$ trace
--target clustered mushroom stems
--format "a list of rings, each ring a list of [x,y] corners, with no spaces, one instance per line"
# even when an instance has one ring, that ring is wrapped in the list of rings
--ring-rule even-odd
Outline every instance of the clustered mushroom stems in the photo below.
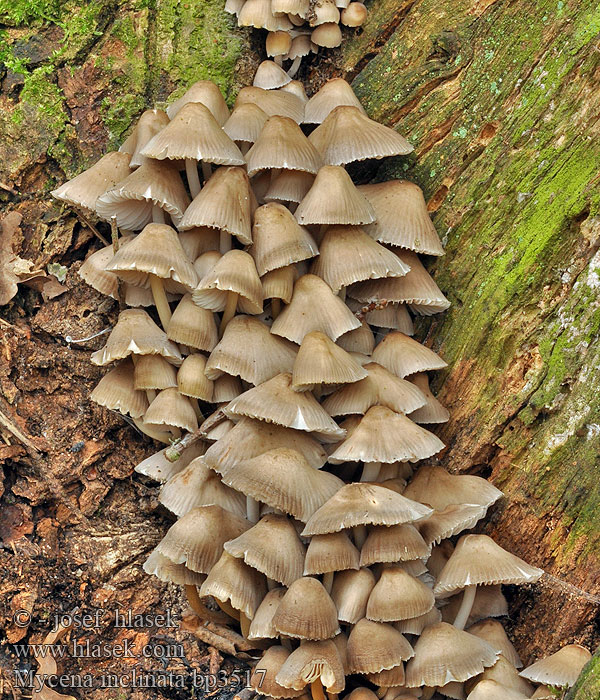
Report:
[[[574,644],[518,673],[519,658],[496,617],[508,614],[501,584],[535,584],[543,572],[503,549],[485,535],[468,534],[503,493],[481,477],[450,474],[440,466],[416,464],[436,457],[445,446],[434,431],[450,414],[429,390],[428,376],[447,365],[439,355],[413,338],[413,315],[442,313],[450,304],[420,261],[419,254],[438,256],[444,252],[418,185],[400,180],[356,186],[345,169],[349,162],[409,154],[413,147],[400,134],[368,118],[348,83],[334,78],[308,99],[277,85],[244,87],[230,112],[216,85],[204,80],[194,84],[166,110],[145,111],[119,152],[110,154],[52,194],[111,223],[111,244],[89,256],[79,271],[84,281],[121,304],[118,319],[104,346],[92,354],[94,364],[112,367],[92,392],[91,399],[128,417],[143,433],[167,446],[135,467],[137,472],[162,483],[158,500],[178,518],[143,565],[146,572],[183,586],[191,608],[200,620],[237,629],[258,657],[251,683],[255,690],[269,697],[296,697],[304,688],[314,700],[335,699],[352,675],[351,700],[428,698],[435,694],[480,700],[489,682],[531,696],[533,684],[570,686],[590,654]],[[269,4],[270,0],[227,1],[241,19]],[[326,1],[304,6],[309,26]],[[317,124],[307,137],[302,124]],[[187,190],[177,167],[187,173]]]

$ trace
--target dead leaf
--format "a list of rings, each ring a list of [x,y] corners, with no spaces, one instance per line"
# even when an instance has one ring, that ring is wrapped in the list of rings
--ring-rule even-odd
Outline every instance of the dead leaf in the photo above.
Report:
[[[18,290],[18,284],[39,277],[45,277],[46,273],[41,270],[33,270],[33,262],[19,257],[13,251],[13,241],[16,234],[20,232],[20,225],[23,217],[17,211],[11,211],[0,220],[0,306],[8,303],[16,294]]]

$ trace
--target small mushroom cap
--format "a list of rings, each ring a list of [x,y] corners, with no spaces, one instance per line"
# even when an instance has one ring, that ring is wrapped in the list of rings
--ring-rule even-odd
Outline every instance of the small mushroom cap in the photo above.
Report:
[[[177,373],[173,365],[165,360],[161,355],[141,355],[137,361],[134,368],[134,385],[136,389],[143,390],[150,390],[155,389],[160,390],[177,387]]]
[[[378,344],[375,348],[372,355],[372,361],[384,367],[401,378],[419,372],[445,368],[448,364],[431,350],[415,340],[398,331],[394,331],[387,334]]]
[[[527,700],[530,696],[513,689],[508,688],[493,680],[481,680],[476,685],[467,697],[467,700]]]
[[[121,152],[128,153],[131,157],[129,164],[131,168],[138,167],[144,163],[146,159],[141,153],[146,144],[160,131],[169,124],[169,117],[165,111],[158,109],[150,109],[144,111],[138,120],[130,135],[118,150]]]
[[[267,591],[266,580],[263,575],[253,568],[245,564],[243,560],[233,557],[224,550],[219,559],[211,569],[199,592],[201,596],[211,595],[217,599],[224,602],[229,601],[234,608],[244,613],[249,619],[253,618],[256,611]]]
[[[179,392],[185,396],[189,396],[207,402],[211,402],[213,395],[213,382],[205,375],[206,359],[203,355],[196,353],[186,357],[183,362],[177,373],[177,385]]]
[[[195,412],[188,399],[184,396],[175,388],[169,388],[159,392],[155,399],[151,402],[144,416],[144,422],[156,426],[161,425],[174,426],[192,432],[198,428],[198,422]]]
[[[181,585],[189,585],[200,586],[205,579],[205,575],[194,572],[190,570],[183,564],[175,564],[166,557],[154,550],[144,563],[143,568],[145,572],[151,575],[155,575],[159,580],[166,582],[172,582]]]
[[[346,26],[351,27],[359,27],[366,21],[367,15],[367,9],[364,4],[357,2],[350,2],[348,6],[341,12],[341,23]]]
[[[465,530],[473,528],[479,520],[485,516],[487,508],[481,505],[467,504],[457,504],[447,506],[443,511],[436,511],[426,520],[419,524],[419,529],[425,541],[429,544],[438,544],[443,540],[453,536]]]
[[[343,665],[335,643],[329,639],[320,641],[309,641],[305,642],[292,652],[282,666],[276,677],[278,683],[282,686],[300,690],[316,681],[320,681],[329,693],[340,693],[345,687],[345,677]]]
[[[363,687],[357,687],[352,692],[345,696],[344,700],[374,700],[378,697],[373,691],[367,688]]]
[[[253,81],[253,85],[260,88],[270,90],[282,87],[291,81],[290,76],[278,65],[274,61],[268,60],[264,60],[258,67]],[[289,39],[289,35],[285,32],[279,32],[286,35]],[[276,55],[282,55],[281,53]]]
[[[410,414],[411,420],[420,424],[437,424],[447,422],[450,416],[449,412],[438,400],[433,394],[429,388],[429,383],[427,373],[419,373],[412,376],[410,380],[413,383],[419,388],[426,398],[426,404]]]
[[[247,0],[238,16],[238,26],[250,26],[258,29],[263,28],[269,31],[276,31],[291,28],[291,24],[285,15],[275,15],[271,8],[271,0]]]
[[[241,383],[238,377],[233,377],[229,375],[223,375],[213,382],[213,398],[212,402],[216,404],[222,404],[227,403],[242,393],[242,388]]]
[[[379,622],[392,622],[416,617],[427,613],[434,607],[435,599],[431,588],[399,567],[392,567],[383,570],[379,579],[368,600],[366,617],[371,620]]]
[[[246,143],[253,143],[257,140],[268,117],[268,116],[257,104],[250,103],[240,105],[234,109],[223,128],[225,132],[231,140]]]
[[[364,113],[364,109],[348,83],[343,78],[336,78],[326,82],[309,100],[305,107],[305,112],[304,123],[311,124],[321,124],[331,112],[335,108],[342,105],[353,106]]]
[[[362,317],[368,324],[381,328],[387,328],[393,330],[399,330],[409,336],[414,335],[414,325],[407,306],[401,303],[393,302],[377,304],[362,303],[348,296],[346,302],[351,309]]]
[[[134,367],[130,360],[126,360],[103,376],[90,395],[91,400],[100,405],[112,410],[116,410],[123,414],[129,415],[133,418],[139,418],[143,416],[148,406],[148,401],[145,393],[134,388]]]
[[[116,216],[119,228],[131,231],[139,231],[152,221],[152,207],[158,206],[171,216],[174,224],[178,225],[190,201],[176,166],[167,165],[148,158],[137,170],[99,196],[96,201],[95,210],[99,217],[107,221]]]
[[[294,14],[304,18],[306,17],[309,11],[309,0],[272,0],[271,5],[272,12],[277,14],[281,13],[290,14]]]
[[[298,393],[292,389],[292,374],[282,373],[255,387],[248,390],[229,403],[224,410],[227,417],[245,416],[303,431],[319,433],[325,441],[334,441],[343,437],[345,433],[325,411],[311,393],[304,392]]]
[[[290,304],[293,293],[294,283],[298,276],[296,268],[292,265],[277,269],[269,272],[261,278],[263,289],[263,296],[264,300],[271,299],[280,299],[286,304]]]
[[[356,382],[367,377],[367,372],[345,350],[338,346],[321,331],[312,331],[304,336],[293,365],[292,384],[293,389],[297,391],[306,391],[319,384],[344,384]]]
[[[563,647],[557,652],[538,661],[521,671],[520,675],[534,682],[552,686],[565,687],[571,687],[575,684],[582,669],[588,663],[592,657],[591,653],[584,647],[576,644],[571,644]]]
[[[306,640],[321,640],[333,637],[340,632],[337,617],[337,610],[331,598],[323,586],[317,579],[309,577],[303,577],[297,579],[291,584],[279,605],[273,619],[273,624],[280,633],[290,637]]]
[[[413,634],[420,635],[426,627],[442,621],[442,616],[438,608],[434,607],[428,612],[423,615],[411,618],[405,620],[397,621],[394,625],[398,630],[404,634]]]
[[[360,323],[344,303],[320,277],[308,274],[299,278],[295,284],[291,302],[281,313],[274,322],[271,328],[271,332],[301,345],[304,336],[313,331],[321,331],[334,341],[341,335],[349,331],[360,327]]]
[[[327,22],[316,27],[311,34],[311,41],[318,46],[321,46],[327,48],[334,48],[341,45],[342,39],[342,35],[341,30],[336,22]]]
[[[185,231],[180,231],[179,236],[180,242],[189,259],[196,261],[198,257],[209,251],[218,251],[220,234],[218,230],[207,227],[195,227]]]
[[[432,687],[441,686],[454,681],[462,682],[476,675],[496,662],[499,654],[487,642],[443,622],[425,628],[415,645],[415,655],[409,662],[406,669],[407,686],[412,687],[427,686]]]
[[[292,38],[288,32],[279,30],[281,31],[269,32],[266,39],[266,52],[269,57],[276,56],[283,56],[289,53],[292,43]],[[254,83],[257,84],[256,77]],[[258,85],[261,87],[266,87],[262,85]]]
[[[268,116],[277,116],[288,117],[292,119],[298,124],[302,122],[304,111],[304,103],[296,96],[288,92],[276,90],[272,91],[265,90],[254,86],[249,86],[241,89],[235,101],[235,108],[242,104],[251,103],[258,105]]]
[[[452,555],[441,572],[434,588],[435,595],[439,598],[446,598],[456,591],[471,585],[486,585],[502,583],[507,584],[519,584],[536,582],[544,574],[543,570],[531,566],[513,554],[505,550],[498,545],[489,537],[485,535],[465,535],[460,538]]]
[[[206,463],[219,474],[233,467],[239,462],[256,457],[269,450],[280,448],[289,448],[299,451],[312,469],[318,469],[325,464],[327,455],[323,447],[312,437],[304,432],[245,418],[239,421],[226,436],[210,447],[206,454]],[[217,383],[229,375],[224,375]]]
[[[252,523],[215,505],[209,505],[192,509],[172,525],[154,551],[166,557],[176,564],[185,564],[190,570],[200,573],[208,573],[220,558],[224,542],[236,537],[250,527]]]
[[[376,622],[363,618],[356,623],[349,635],[347,651],[349,668],[351,673],[378,673],[384,670],[388,670],[413,657],[415,652],[404,636],[391,625],[383,623]]]
[[[469,694],[479,682],[490,680],[495,681],[503,687],[513,690],[528,698],[532,695],[534,688],[532,684],[520,676],[513,664],[501,654],[494,665],[488,668],[481,674],[471,679],[465,683],[465,689]],[[490,642],[489,643],[499,651],[499,647]]]
[[[390,688],[404,688],[405,684],[405,675],[404,664],[400,663],[390,669],[384,670],[378,673],[372,673],[364,674],[368,681],[381,687]]]
[[[369,568],[362,568],[358,570],[346,570],[335,574],[331,595],[338,611],[338,619],[346,623],[355,624],[365,616],[369,596],[375,584],[375,577]]]
[[[312,15],[310,17],[309,26],[314,27],[326,23],[339,23],[340,19],[340,13],[334,0],[320,0],[320,2],[314,4]]]
[[[183,450],[179,459],[174,462],[167,460],[165,454],[167,447],[145,459],[135,467],[135,471],[148,477],[160,482],[165,482],[188,465],[193,459],[205,453],[206,445],[203,441],[199,440]]]
[[[88,256],[81,266],[78,272],[79,276],[89,285],[101,293],[114,299],[118,299],[119,295],[119,278],[113,273],[105,270],[106,267],[114,257],[114,249],[112,244],[94,252]],[[121,246],[127,243],[130,237],[123,238],[118,241]]]
[[[316,224],[322,225],[327,224],[362,225],[375,221],[375,213],[367,199],[360,193],[343,167],[332,165],[325,165],[319,169],[316,177],[312,186],[296,210],[295,215],[298,222],[303,225]]]
[[[307,523],[302,535],[307,536],[326,534],[361,525],[394,525],[418,520],[426,517],[431,511],[427,507],[412,501],[395,492],[380,485],[367,483],[354,483],[345,485],[317,510]]]
[[[502,656],[515,667],[519,669],[523,665],[515,648],[510,641],[502,624],[498,621],[493,619],[487,618],[476,623],[468,628],[468,632],[486,641],[501,652]]]
[[[166,333],[159,328],[145,311],[138,309],[126,309],[119,314],[117,323],[111,332],[104,347],[91,355],[92,363],[98,365],[106,365],[116,360],[125,358],[132,354],[141,355],[160,354],[175,365],[179,365],[182,360],[178,347],[168,339]]]
[[[279,635],[273,624],[273,617],[286,590],[283,586],[269,591],[263,599],[255,613],[254,617],[249,627],[248,639],[276,639]]]
[[[182,108],[186,105],[192,103],[199,103],[207,107],[220,126],[223,126],[229,117],[229,110],[223,97],[219,89],[212,81],[200,80],[191,85],[182,96],[170,104],[167,108],[167,113],[170,119],[174,119]]]
[[[221,311],[225,308],[228,292],[233,292],[239,295],[238,308],[242,313],[259,314],[263,311],[263,298],[262,285],[253,258],[247,253],[241,250],[234,249],[229,251],[222,256],[215,265],[200,281],[192,296],[196,304],[211,311]]]
[[[392,463],[399,461],[409,461],[413,462],[430,457],[444,448],[444,443],[432,433],[423,429],[408,418],[383,406],[371,406],[354,431],[336,449],[330,456],[328,461],[334,464],[351,461]]]
[[[304,575],[318,575],[328,572],[340,571],[350,569],[359,569],[359,562],[360,554],[345,532],[341,532],[324,535],[318,535],[311,538],[306,554],[304,565]]]
[[[489,617],[503,617],[508,615],[508,603],[501,590],[501,584],[495,585],[478,586],[476,590],[475,599],[468,619],[466,624],[471,625],[480,620]],[[457,616],[463,597],[463,591],[461,591],[447,600],[447,604],[442,607],[442,617],[445,622],[453,622]],[[435,577],[438,578],[442,568],[436,574],[433,569],[429,561],[428,568]]]
[[[255,666],[250,679],[250,686],[258,693],[267,697],[278,698],[290,698],[302,696],[302,690],[294,690],[285,688],[277,683],[275,679],[277,674],[285,661],[289,657],[290,652],[282,646],[272,646],[264,652],[262,657]]]
[[[333,109],[324,121],[310,134],[309,139],[321,155],[325,163],[331,165],[344,165],[351,162],[374,158],[379,159],[389,156],[406,155],[414,150],[413,146],[402,136],[392,129],[372,120],[358,107],[343,105]]]
[[[293,581],[302,576],[304,559],[306,550],[299,538],[295,527],[287,517],[279,515],[269,514],[262,517],[258,523],[235,539],[225,543],[224,547],[227,552],[235,557],[244,559],[245,563],[261,572],[269,578],[289,587]]]
[[[312,468],[300,453],[295,450],[287,448],[280,448],[270,450],[256,457],[240,462],[222,474],[223,481],[228,485],[276,509],[294,516],[298,520],[306,522],[314,512],[338,490],[343,482],[336,476]]]
[[[370,530],[366,540],[361,549],[360,562],[361,566],[369,566],[376,563],[383,562],[409,561],[417,559],[426,559],[430,554],[431,548],[423,539],[416,527],[407,523],[388,527],[374,527]]]
[[[349,352],[356,352],[370,356],[375,346],[375,338],[373,332],[367,323],[363,319],[359,328],[349,331],[337,338],[337,344]]]
[[[285,91],[296,96],[305,104],[308,100],[303,84],[297,80],[291,80],[290,82],[280,88],[281,91]],[[309,44],[311,39],[306,35],[300,35],[297,39],[303,38],[304,39],[308,39]],[[287,58],[291,58],[288,53]]]
[[[96,200],[101,195],[128,177],[132,171],[129,165],[129,154],[117,152],[110,152],[103,156],[91,167],[51,192],[54,197],[69,204],[79,206],[89,211],[95,211]]]
[[[282,116],[271,116],[265,123],[259,137],[246,155],[246,159],[248,166],[248,175],[251,177],[262,170],[276,168],[305,172],[316,174],[322,164],[321,157],[293,119]]]
[[[314,182],[314,177],[312,173],[288,170],[282,170],[270,184],[264,196],[265,201],[276,201],[298,203],[304,198]]]
[[[218,342],[218,334],[214,315],[209,311],[195,304],[190,294],[186,294],[181,300],[175,309],[167,328],[167,335],[173,341],[199,350],[212,351]],[[195,398],[202,398],[200,395]]]

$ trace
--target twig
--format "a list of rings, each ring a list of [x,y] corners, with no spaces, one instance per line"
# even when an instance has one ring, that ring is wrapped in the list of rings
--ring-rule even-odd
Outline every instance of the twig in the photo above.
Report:
[[[93,233],[106,247],[110,244],[98,230],[94,224],[88,219],[83,210],[76,206],[72,205],[73,210],[82,223],[90,229]]]
[[[0,188],[8,192],[14,196],[18,196],[18,191],[1,181],[0,182]]]
[[[26,448],[28,452],[34,459],[38,459],[41,455],[41,452],[20,428],[16,425],[0,410],[0,424],[22,443]]]

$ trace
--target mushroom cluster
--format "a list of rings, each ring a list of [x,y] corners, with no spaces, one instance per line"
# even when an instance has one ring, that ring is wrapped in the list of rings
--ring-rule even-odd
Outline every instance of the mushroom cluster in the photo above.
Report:
[[[508,613],[500,585],[534,583],[544,573],[501,548],[485,534],[465,534],[503,494],[484,479],[417,463],[437,455],[445,446],[428,428],[448,420],[448,413],[429,389],[428,374],[447,365],[439,355],[413,338],[413,316],[441,313],[450,305],[418,257],[444,254],[419,186],[400,180],[355,186],[346,168],[351,162],[405,155],[413,148],[403,136],[369,118],[346,81],[330,80],[308,102],[283,87],[241,89],[231,114],[217,87],[205,81],[198,82],[166,110],[145,111],[124,146],[55,191],[54,195],[111,223],[114,243],[90,255],[79,271],[85,282],[122,303],[121,311],[104,347],[92,354],[94,364],[112,367],[92,392],[93,401],[128,416],[144,433],[169,446],[139,464],[135,471],[162,482],[159,501],[178,518],[143,566],[148,573],[183,586],[198,617],[234,626],[256,655],[252,684],[257,693],[275,698],[296,698],[310,691],[314,700],[346,691],[353,700],[429,698],[436,692],[450,698],[529,698],[535,690],[530,680],[548,686],[572,683],[586,650],[570,647],[518,674],[519,658],[497,617]]]

